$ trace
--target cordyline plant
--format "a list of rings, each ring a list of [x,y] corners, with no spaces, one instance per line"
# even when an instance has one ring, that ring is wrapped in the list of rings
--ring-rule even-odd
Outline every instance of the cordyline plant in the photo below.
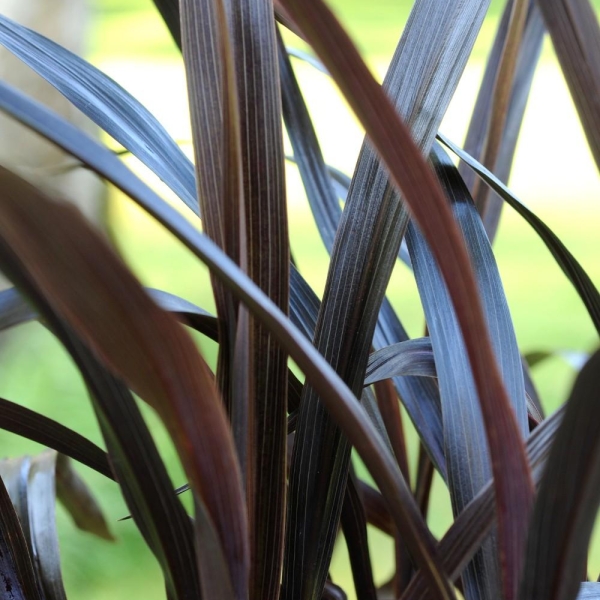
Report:
[[[491,245],[505,201],[534,228],[580,296],[596,329],[600,332],[600,295],[583,269],[552,231],[505,187],[544,31],[550,34],[595,159],[600,165],[600,30],[588,0],[509,1],[500,22],[463,150],[437,133],[489,6],[486,0],[416,0],[382,86],[375,81],[342,28],[320,0],[154,0],[182,54],[187,76],[195,158],[194,165],[147,110],[112,80],[81,59],[34,32],[0,16],[0,42],[40,74],[166,183],[191,211],[181,214],[131,172],[116,154],[0,81],[0,109],[56,144],[137,202],[210,269],[217,316],[167,292],[144,289],[107,243],[74,209],[59,203],[4,168],[0,170],[0,266],[16,287],[0,293],[0,322],[3,329],[37,318],[64,344],[85,379],[107,451],[61,425],[10,401],[0,400],[0,426],[52,448],[38,457],[6,460],[0,467],[0,561],[2,598],[64,599],[55,529],[49,526],[57,493],[82,527],[110,538],[101,515],[66,457],[82,463],[117,482],[139,531],[161,565],[169,600],[315,600],[345,597],[345,591],[329,578],[334,541],[343,532],[358,598],[553,600],[600,597],[600,584],[586,582],[587,549],[600,498],[600,354],[594,354],[580,372],[566,405],[546,419],[519,350]],[[325,164],[280,32],[284,26],[303,38],[335,81],[368,133],[351,180]],[[284,172],[283,123],[287,131],[318,229],[331,258],[324,296],[318,299],[290,258]],[[427,321],[427,337],[410,340],[386,297],[389,278],[399,257],[413,269]],[[134,398],[134,393],[158,412],[175,445],[193,494],[193,518],[185,512]],[[436,540],[427,526],[427,504],[434,469],[448,486],[455,518],[444,538]],[[375,587],[367,537],[368,522],[395,539],[395,573],[386,586]],[[412,490],[399,403],[404,406],[420,439],[421,452]],[[217,373],[212,373],[182,324],[218,341]],[[363,481],[351,465],[351,448],[361,457],[377,488]],[[290,357],[305,375],[304,384],[287,368]],[[461,158],[458,169],[449,158],[448,150]]]

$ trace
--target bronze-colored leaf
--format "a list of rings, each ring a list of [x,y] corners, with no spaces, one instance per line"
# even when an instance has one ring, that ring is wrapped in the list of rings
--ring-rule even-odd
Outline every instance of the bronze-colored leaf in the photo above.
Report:
[[[99,237],[90,233],[79,215],[71,209],[49,201],[33,187],[3,169],[0,173],[0,233],[6,253],[10,247],[43,294],[115,371],[121,373],[131,386],[157,410],[173,438],[190,481],[217,533],[230,573],[232,587],[241,598],[247,585],[248,553],[244,499],[232,438],[212,374],[184,330],[152,301],[133,277]],[[228,473],[227,477],[215,476],[215,472]]]

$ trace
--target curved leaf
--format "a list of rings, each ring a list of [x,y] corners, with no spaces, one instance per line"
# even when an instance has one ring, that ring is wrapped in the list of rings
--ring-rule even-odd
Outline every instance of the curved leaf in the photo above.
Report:
[[[600,335],[600,294],[590,278],[575,258],[547,225],[530,210],[491,172],[442,134],[438,134],[438,139],[464,162],[468,165],[501,197],[529,223],[545,244],[581,298],[596,329]]]
[[[333,76],[368,132],[369,143],[363,146],[335,241],[330,268],[315,336],[315,344],[355,393],[359,395],[378,315],[409,217],[408,208],[400,201],[399,190],[405,194],[408,204],[419,220],[440,214],[435,187],[424,186],[427,170],[421,152],[428,151],[463,68],[485,13],[485,3],[423,2],[416,3],[395,54],[384,84],[409,127],[402,125],[391,103],[374,80],[336,20],[321,1],[283,3]],[[314,391],[305,385],[290,475],[291,499],[286,547],[290,559],[284,568],[284,593],[301,598],[317,598],[324,581],[332,550],[334,528],[331,523],[338,519],[349,457],[349,445],[333,425]],[[453,597],[453,589],[438,576],[436,593],[443,597]],[[431,192],[429,209],[425,208],[424,188]],[[388,126],[394,121],[393,136]],[[302,576],[308,568],[311,576]]]
[[[534,508],[529,533],[525,564],[519,597],[523,600],[569,600],[575,596],[586,568],[588,547],[600,501],[600,405],[597,400],[600,389],[600,352],[596,352],[585,365],[576,380],[566,407],[564,418],[557,432],[544,470]]]
[[[175,315],[186,324],[213,340],[218,341],[218,329],[216,317],[192,303],[180,297],[165,291],[150,288],[146,288],[147,293],[162,309]]]
[[[444,427],[445,454],[449,475],[449,487],[455,515],[459,514],[492,476],[491,461],[477,393],[470,371],[458,323],[449,297],[431,251],[416,226],[410,223],[407,234],[407,240],[416,279],[428,326],[439,379]],[[436,145],[431,154],[431,161],[446,193],[470,254],[486,319],[491,332],[494,349],[522,437],[529,434],[522,367],[515,334],[495,259],[485,231],[473,202],[456,168],[442,149]],[[464,576],[466,598],[496,598],[500,592],[501,585],[497,568],[498,563],[495,545],[492,540],[485,544]],[[513,562],[521,559],[514,550]]]
[[[168,314],[160,310],[98,236],[85,229],[80,215],[68,207],[52,203],[34,188],[5,170],[0,188],[0,232],[5,244],[3,261],[23,262],[23,269],[57,310],[66,315],[94,346],[113,369],[123,374],[133,388],[157,410],[172,436],[189,479],[207,513],[207,522],[214,528],[230,571],[231,583],[240,597],[247,585],[248,554],[243,494],[231,435],[211,372],[198,353],[192,341]],[[213,478],[216,465],[219,471],[229,473],[227,478]],[[78,286],[69,285],[75,276]]]
[[[0,43],[13,53],[52,85],[81,111],[147,166],[181,198],[191,210],[198,214],[198,203],[196,197],[194,170],[190,161],[154,116],[130,94],[108,76],[76,55],[41,35],[15,22],[0,14]]]
[[[32,458],[29,466],[26,491],[32,555],[34,562],[38,568],[45,593],[49,600],[66,600],[66,594],[62,578],[58,540],[55,516],[56,504],[56,485],[55,481],[56,463],[56,451],[47,451]]]
[[[494,490],[492,482],[487,484],[455,520],[437,546],[443,559],[445,568],[454,581],[458,578],[490,531],[496,517]],[[537,484],[541,477],[542,469],[550,452],[554,437],[564,415],[564,406],[541,423],[532,433],[527,440],[527,450],[534,480]],[[427,585],[422,574],[418,571],[400,600],[426,600],[428,596]]]
[[[62,453],[82,463],[109,478],[114,478],[105,452],[86,438],[61,424],[30,409],[4,399],[0,398],[0,428],[24,437]]]
[[[14,507],[7,491],[4,481],[0,479],[0,574],[4,591],[11,600],[46,600],[34,570],[27,543]]]
[[[574,2],[567,0],[547,0],[538,4],[575,105],[592,154],[599,169],[600,167],[600,107],[597,100],[600,94],[600,29],[597,17],[589,0]]]
[[[418,338],[387,346],[372,353],[369,358],[364,384],[366,386],[382,380],[398,376],[408,376],[437,377],[430,338]]]

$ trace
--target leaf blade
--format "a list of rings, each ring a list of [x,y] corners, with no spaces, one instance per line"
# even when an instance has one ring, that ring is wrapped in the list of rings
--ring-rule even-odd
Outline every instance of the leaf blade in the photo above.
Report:
[[[293,0],[284,3],[326,64],[369,134],[373,144],[381,154],[390,171],[394,183],[404,191],[413,215],[432,247],[456,308],[478,392],[491,449],[492,463],[498,493],[500,554],[503,567],[506,598],[514,598],[520,570],[524,531],[532,501],[533,492],[522,440],[496,365],[480,303],[476,300],[477,290],[464,245],[435,182],[427,185],[432,196],[423,195],[423,181],[433,181],[406,128],[402,125],[392,105],[370,74],[334,17],[321,2],[312,1],[301,6]],[[411,166],[407,168],[407,151],[411,147]],[[457,264],[464,266],[459,273],[454,271]],[[397,151],[402,145],[406,152]],[[411,197],[411,187],[416,195]]]
[[[189,208],[198,214],[198,205],[196,200],[194,171],[191,163],[155,117],[138,101],[112,79],[81,58],[41,35],[0,15],[0,42],[21,60],[52,85],[81,111],[127,149],[166,183],[185,203]]]
[[[586,568],[588,546],[600,500],[600,453],[598,425],[600,421],[597,398],[600,387],[600,352],[595,352],[578,375],[567,403],[563,420],[557,432],[542,476],[529,531],[524,574],[521,582],[520,599],[536,599],[566,600],[575,596]]]

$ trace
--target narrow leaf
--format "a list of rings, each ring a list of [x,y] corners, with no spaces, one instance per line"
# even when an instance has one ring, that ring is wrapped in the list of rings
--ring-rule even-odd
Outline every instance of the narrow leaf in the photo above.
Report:
[[[454,581],[458,578],[490,531],[496,517],[496,510],[493,485],[490,481],[467,506],[450,527],[439,543],[438,548],[444,559],[445,568]],[[535,484],[539,483],[545,462],[550,452],[554,437],[564,415],[564,406],[539,425],[527,440],[527,450]],[[425,600],[429,596],[423,575],[418,571],[401,600]]]
[[[445,454],[449,473],[449,486],[454,513],[458,515],[491,477],[491,467],[485,430],[482,421],[477,393],[470,371],[460,333],[460,329],[442,279],[429,248],[417,228],[411,224],[408,229],[407,240],[416,279],[430,333],[440,387],[444,425]],[[523,439],[528,433],[527,413],[521,361],[515,334],[495,259],[483,226],[472,200],[457,170],[443,150],[436,146],[430,157],[439,180],[446,192],[472,258],[480,295],[489,329],[493,332],[492,343]],[[498,572],[495,544],[491,541],[485,545],[464,577],[466,598],[493,598],[498,596],[501,585]],[[464,463],[469,463],[469,469],[464,469]]]
[[[507,600],[514,598],[519,574],[521,570],[525,531],[533,494],[529,470],[520,433],[498,370],[478,296],[477,287],[465,247],[442,193],[427,167],[409,132],[399,119],[391,103],[377,84],[347,37],[331,13],[319,0],[304,3],[288,0],[285,5],[331,72],[366,129],[374,146],[380,153],[391,174],[393,182],[403,191],[414,217],[431,247],[454,303],[472,369],[486,428],[497,494],[499,522],[499,542],[504,588]]]
[[[501,144],[503,139],[518,58],[528,13],[529,0],[511,0],[507,7],[507,11],[510,6],[510,15],[507,26],[506,34],[491,95],[486,135],[485,147],[482,156],[482,163],[494,170],[499,157]],[[485,215],[487,207],[483,204],[484,198],[480,197],[476,185],[472,195],[481,214]]]
[[[370,385],[378,381],[399,376],[437,377],[430,338],[418,338],[391,345],[372,353],[369,358],[364,385]]]
[[[364,144],[336,237],[322,305],[315,334],[315,344],[353,391],[359,395],[379,311],[409,217],[408,211],[388,177],[388,171],[371,146]],[[334,529],[330,523],[338,521],[349,456],[349,445],[332,423],[312,389],[305,385],[290,475],[291,501],[288,523],[287,554],[291,557],[284,570],[284,591],[292,596],[314,599],[320,594],[331,556]],[[418,161],[422,150],[428,151],[463,68],[485,12],[484,3],[474,2],[472,6],[444,3],[441,11],[438,3],[417,2],[396,51],[384,85],[394,97],[396,108],[411,128],[401,127],[404,137]],[[333,16],[321,2],[298,2],[291,0],[283,3],[322,59],[365,126],[378,151],[382,150],[374,133],[374,122],[363,118],[380,112],[382,99],[398,124],[398,117]],[[403,181],[395,172],[394,183],[402,184],[402,190],[411,194],[409,179],[415,175],[405,168]],[[438,595],[450,597],[454,594],[452,588],[437,577]],[[432,30],[431,18],[436,18],[436,33],[424,42],[422,37]],[[394,145],[398,148],[400,138],[396,134]],[[312,576],[301,575],[308,569]]]
[[[438,139],[447,147],[467,164],[500,196],[519,214],[527,221],[545,244],[581,298],[598,333],[600,333],[600,294],[590,278],[575,258],[560,240],[544,222],[531,211],[492,173],[477,161],[462,150],[442,134],[438,134]]]
[[[59,423],[25,407],[0,398],[0,428],[24,437],[62,453],[80,462],[111,479],[113,476],[104,451],[81,435]]]
[[[27,544],[16,513],[3,480],[0,480],[0,560],[1,592],[3,597],[12,600],[45,600],[45,596],[41,590],[33,566]]]
[[[540,56],[545,29],[541,13],[535,0],[530,0],[526,24],[519,50],[519,55],[511,87],[511,98],[507,109],[506,122],[498,150],[498,155],[494,169],[500,180],[507,182],[509,177],[519,134],[536,67]],[[471,120],[465,143],[465,151],[481,160],[486,140],[490,108],[492,101],[502,49],[505,43],[511,6],[507,2],[493,45]],[[484,224],[490,240],[494,239],[498,228],[503,200],[484,186],[476,186],[475,173],[461,162],[458,168],[473,196],[476,187],[478,187],[476,205],[481,206]]]
[[[544,470],[534,508],[529,533],[525,565],[519,596],[522,600],[565,600],[574,598],[586,568],[588,546],[600,502],[600,407],[598,401],[598,394],[600,390],[600,352],[596,352],[588,361],[578,376],[567,404],[563,420],[557,432]]]
[[[41,35],[15,22],[0,14],[0,43],[13,53],[52,85],[81,111],[147,166],[171,188],[194,212],[198,214],[193,167],[190,161],[158,121],[140,102],[104,73],[76,55]]]
[[[600,169],[600,107],[596,100],[600,94],[600,29],[597,17],[589,0],[549,0],[538,3],[564,75],[575,104],[592,154]]]
[[[239,108],[240,147],[245,226],[245,246],[242,250],[248,275],[283,312],[287,312],[289,301],[289,266],[290,260],[286,198],[280,87],[279,82],[276,29],[272,0],[235,0],[227,3]],[[252,560],[250,579],[250,599],[278,598],[281,578],[286,492],[286,463],[287,357],[268,330],[258,321],[251,317],[249,324],[249,352],[252,374],[246,394],[250,406],[248,460],[251,466],[246,488],[249,507]]]
[[[215,390],[212,374],[183,330],[151,301],[141,287],[102,241],[83,227],[81,217],[66,207],[50,203],[34,188],[6,171],[2,173],[0,231],[5,241],[18,255],[45,296],[76,325],[114,369],[123,373],[134,389],[156,408],[171,433],[192,486],[199,495],[215,528],[230,570],[231,582],[237,594],[242,595],[247,583],[247,543],[243,496],[231,438],[222,405]],[[215,480],[211,475],[216,466],[231,476]],[[77,286],[69,285],[74,276],[78,282]],[[52,239],[60,239],[60,244],[52,244]],[[123,311],[128,312],[128,318],[123,318]]]

